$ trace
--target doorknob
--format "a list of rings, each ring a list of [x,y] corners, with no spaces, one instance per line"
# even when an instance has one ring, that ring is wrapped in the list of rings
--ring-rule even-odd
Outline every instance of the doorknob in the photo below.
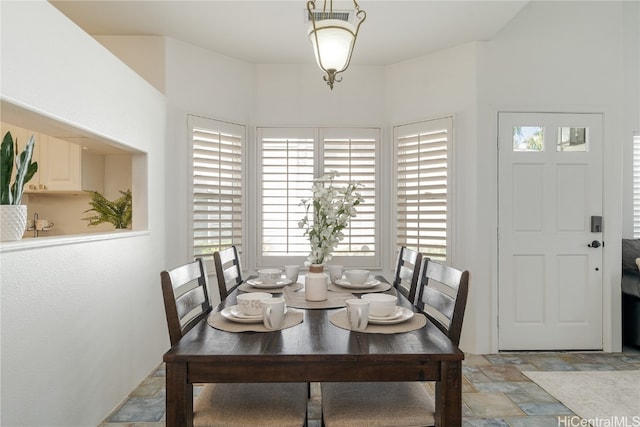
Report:
[[[601,243],[599,241],[595,240],[590,243],[592,244],[588,244],[588,247],[595,248],[597,248],[601,246]]]

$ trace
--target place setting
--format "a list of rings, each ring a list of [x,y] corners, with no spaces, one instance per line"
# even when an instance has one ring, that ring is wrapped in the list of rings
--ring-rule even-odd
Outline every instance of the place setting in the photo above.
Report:
[[[285,329],[301,323],[303,319],[303,313],[288,307],[283,297],[275,297],[271,294],[266,292],[252,292],[238,295],[236,305],[225,307],[222,311],[213,313],[208,318],[208,324],[215,328],[230,332],[266,332]]]
[[[354,269],[349,269],[344,271],[342,266],[333,265],[329,267],[329,274],[331,282],[329,286],[329,290],[341,292],[348,291],[354,294],[384,292],[391,289],[391,285],[376,279],[370,275],[370,270]]]
[[[285,287],[293,291],[302,289],[303,285],[297,282],[299,271],[299,266],[295,265],[285,265],[283,277],[283,270],[275,268],[264,269],[258,270],[258,277],[247,280],[238,287],[239,290],[245,292],[261,292],[282,293]]]
[[[422,328],[426,325],[426,318],[423,314],[414,312],[410,309],[397,305],[397,297],[389,294],[372,293],[362,295],[361,298],[354,298],[346,301],[346,309],[340,311],[331,316],[330,321],[333,325],[345,329],[360,332],[389,334],[407,332]]]

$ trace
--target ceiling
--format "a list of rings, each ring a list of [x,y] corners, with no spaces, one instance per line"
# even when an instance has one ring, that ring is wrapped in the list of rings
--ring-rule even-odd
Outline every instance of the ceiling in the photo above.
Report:
[[[270,1],[266,0],[202,1],[99,1],[49,1],[90,35],[150,35],[171,37],[221,54],[251,63],[268,64],[302,64],[315,62],[306,33],[305,0]],[[367,13],[366,21],[362,24],[351,64],[364,65],[389,65],[442,49],[473,41],[489,40],[526,5],[527,1],[512,1],[508,0],[490,1],[479,0],[465,1],[451,0],[443,1],[359,0],[360,8]],[[353,3],[335,0],[334,10],[353,9]],[[317,1],[317,7],[322,8],[322,1]]]

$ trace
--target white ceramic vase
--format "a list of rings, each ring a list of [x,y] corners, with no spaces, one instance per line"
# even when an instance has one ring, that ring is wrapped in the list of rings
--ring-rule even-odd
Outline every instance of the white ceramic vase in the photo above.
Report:
[[[0,205],[0,241],[14,241],[21,240],[25,231],[27,222],[27,205]]]
[[[324,272],[324,266],[321,264],[313,264],[309,267],[309,271],[305,277],[305,299],[311,301],[323,301],[327,299],[328,284],[327,283],[327,276]]]

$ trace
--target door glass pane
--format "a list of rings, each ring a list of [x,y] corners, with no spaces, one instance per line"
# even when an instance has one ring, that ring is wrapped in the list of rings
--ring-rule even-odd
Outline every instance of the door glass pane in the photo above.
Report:
[[[524,151],[544,151],[544,146],[543,127],[539,126],[513,126],[513,151],[523,152]]]
[[[558,131],[557,150],[558,152],[563,151],[586,152],[587,148],[586,140],[587,130],[586,128],[570,127],[560,127]]]

